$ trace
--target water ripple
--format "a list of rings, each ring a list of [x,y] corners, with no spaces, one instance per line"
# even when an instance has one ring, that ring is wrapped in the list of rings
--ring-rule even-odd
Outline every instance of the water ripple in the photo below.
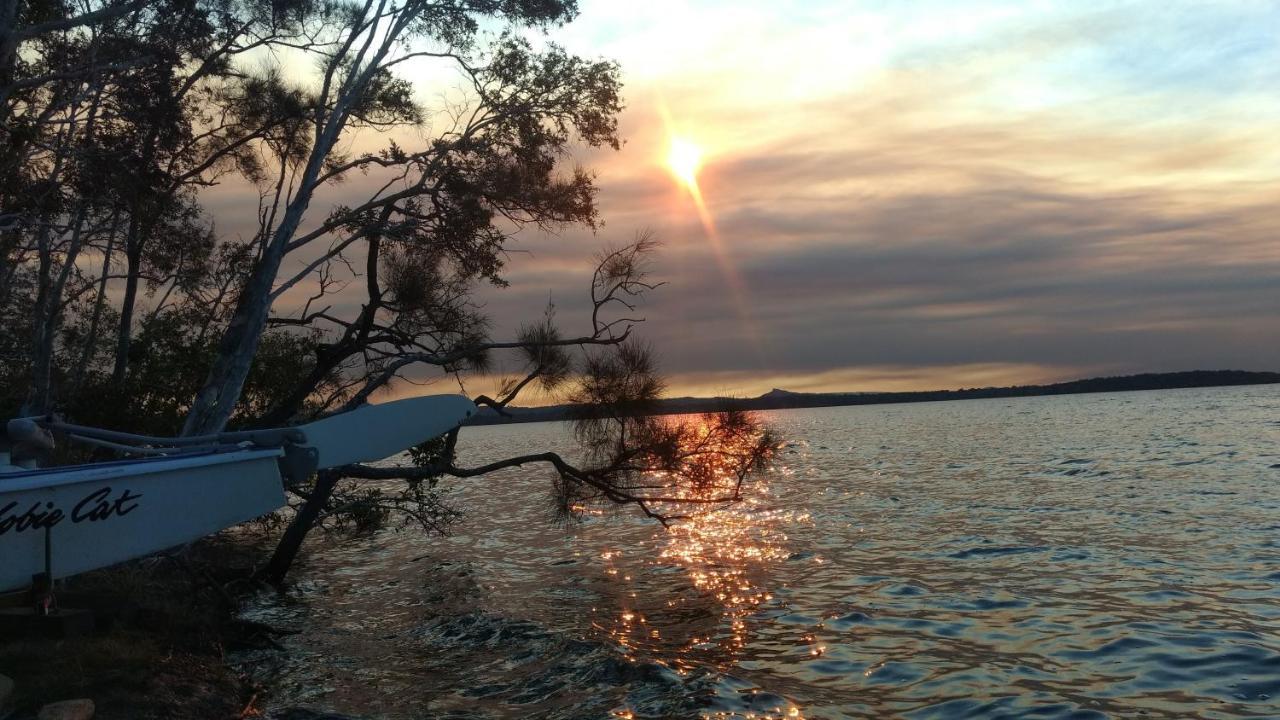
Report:
[[[1055,718],[1280,718],[1280,504],[1275,487],[1280,388],[1256,387],[785,411],[770,416],[787,441],[780,467],[751,505],[671,534],[630,516],[600,517],[567,528],[550,524],[530,499],[547,490],[546,476],[516,471],[455,486],[456,499],[473,510],[459,534],[443,540],[392,532],[313,556],[296,597],[261,601],[255,611],[300,631],[287,639],[291,658],[271,669],[278,702],[381,718]],[[532,425],[465,432],[463,449],[478,459],[566,445],[559,425]]]

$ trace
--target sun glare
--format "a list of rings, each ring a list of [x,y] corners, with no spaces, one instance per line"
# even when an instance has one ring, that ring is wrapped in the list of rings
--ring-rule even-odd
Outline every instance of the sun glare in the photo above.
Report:
[[[672,137],[667,158],[668,166],[677,179],[689,188],[697,188],[697,174],[701,164],[702,152],[698,146],[688,139],[679,137]]]

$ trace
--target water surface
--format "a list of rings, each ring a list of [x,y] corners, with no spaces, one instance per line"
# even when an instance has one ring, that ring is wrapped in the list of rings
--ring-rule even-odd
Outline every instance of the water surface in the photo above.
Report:
[[[669,531],[630,515],[593,516],[567,527],[551,522],[547,473],[530,468],[450,484],[452,498],[469,513],[450,538],[427,538],[411,529],[314,549],[290,598],[264,598],[249,613],[297,631],[285,640],[288,656],[244,656],[245,667],[270,680],[276,706],[299,705],[371,718],[1227,718],[1280,716],[1280,386],[1259,386],[782,411],[766,416],[786,440],[777,469],[759,482],[747,502]],[[476,463],[533,450],[572,447],[563,424],[473,428],[463,434],[461,456]]]

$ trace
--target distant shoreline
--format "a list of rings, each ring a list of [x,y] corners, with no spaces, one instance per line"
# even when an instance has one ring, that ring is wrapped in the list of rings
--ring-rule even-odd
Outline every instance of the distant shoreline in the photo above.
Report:
[[[1280,383],[1280,373],[1231,370],[1198,370],[1166,373],[1148,373],[1124,376],[1091,378],[1052,384],[925,391],[845,393],[799,393],[776,389],[755,398],[674,398],[661,400],[644,414],[656,415],[716,412],[728,409],[768,410],[1000,398],[1253,385]],[[556,405],[536,408],[508,407],[509,418],[501,416],[490,408],[484,408],[466,425],[485,425],[536,422],[564,421],[572,418],[576,405]]]

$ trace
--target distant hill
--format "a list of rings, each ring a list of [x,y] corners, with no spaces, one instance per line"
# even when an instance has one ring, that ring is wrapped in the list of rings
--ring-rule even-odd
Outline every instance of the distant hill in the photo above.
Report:
[[[671,398],[660,401],[656,414],[678,414],[722,411],[730,407],[748,410],[768,410],[853,405],[901,403],[1073,394],[1153,390],[1280,383],[1280,373],[1230,370],[1198,370],[1172,373],[1148,373],[1124,376],[1092,378],[1052,384],[907,392],[800,393],[775,388],[756,398]],[[572,416],[574,405],[557,405],[537,408],[507,407],[508,417],[503,417],[490,408],[483,408],[468,424],[475,425],[566,420]]]

